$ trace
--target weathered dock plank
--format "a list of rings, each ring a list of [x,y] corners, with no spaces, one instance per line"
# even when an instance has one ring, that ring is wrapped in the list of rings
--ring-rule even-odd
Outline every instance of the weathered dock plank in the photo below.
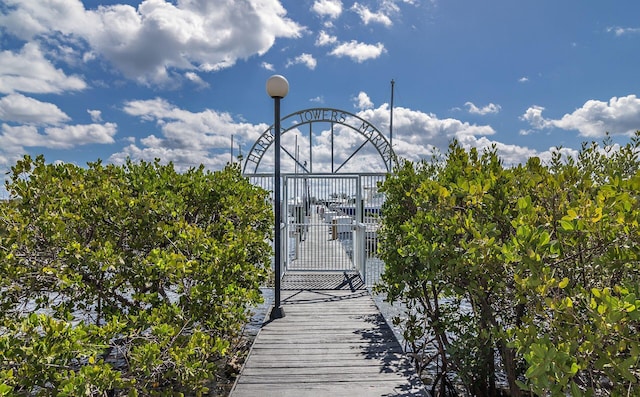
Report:
[[[317,396],[346,397],[401,396],[421,396],[411,389],[404,391],[396,384],[392,382],[381,382],[373,384],[368,381],[359,381],[327,383],[309,382],[288,387],[281,387],[281,384],[275,379],[269,384],[246,384],[241,386],[242,394],[232,394],[237,395],[260,397],[294,397]]]
[[[357,397],[380,396],[427,396],[423,386],[390,329],[369,294],[364,291],[325,291],[301,290],[297,291],[283,291],[283,306],[286,316],[265,324],[257,336],[243,369],[231,393],[232,397],[261,396],[297,397],[312,396],[342,396]]]

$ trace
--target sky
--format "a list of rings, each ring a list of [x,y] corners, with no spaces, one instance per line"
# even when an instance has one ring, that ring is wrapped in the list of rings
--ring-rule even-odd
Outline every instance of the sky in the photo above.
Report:
[[[597,1],[586,0],[492,1],[454,0],[143,0],[3,0],[0,4],[0,173],[3,177],[21,156],[43,154],[48,162],[70,162],[82,166],[99,159],[107,163],[122,164],[127,159],[172,161],[180,170],[203,165],[208,169],[219,170],[240,153],[246,154],[274,120],[273,100],[265,92],[266,79],[275,74],[286,76],[291,91],[281,102],[281,116],[312,108],[337,108],[365,119],[389,139],[391,80],[393,84],[393,149],[399,157],[417,161],[445,151],[454,138],[467,148],[495,146],[506,164],[519,164],[536,155],[545,161],[558,146],[566,155],[575,155],[583,142],[601,142],[607,132],[615,143],[625,144],[640,126],[640,1],[635,0]],[[331,170],[330,125],[313,127],[311,139],[304,128],[294,128],[282,137],[284,146],[302,161],[312,161],[315,172]],[[333,161],[348,158],[362,142],[362,137],[337,125]],[[344,168],[354,172],[380,171],[369,144]],[[272,170],[272,153],[265,153],[262,171]]]

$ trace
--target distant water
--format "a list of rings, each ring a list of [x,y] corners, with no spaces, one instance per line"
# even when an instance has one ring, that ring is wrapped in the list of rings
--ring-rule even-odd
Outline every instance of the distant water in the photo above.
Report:
[[[250,321],[246,326],[245,331],[247,335],[251,337],[255,337],[260,329],[272,304],[274,300],[274,288],[261,287],[260,289],[264,299],[263,303],[259,305],[252,309],[252,315]]]

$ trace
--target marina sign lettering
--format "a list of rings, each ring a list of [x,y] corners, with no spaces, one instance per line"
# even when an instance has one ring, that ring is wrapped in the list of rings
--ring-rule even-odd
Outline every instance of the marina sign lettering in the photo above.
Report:
[[[247,158],[247,162],[256,160],[259,162],[262,156],[270,146],[274,140],[273,127],[268,130],[269,133],[263,133],[258,139],[255,143]]]
[[[373,125],[355,114],[342,110],[330,108],[313,108],[298,111],[288,115],[281,119],[282,128],[281,135],[283,135],[288,131],[296,129],[305,124],[310,124],[310,139],[312,139],[313,123],[331,123],[332,142],[334,132],[333,125],[337,124],[345,126],[357,132],[366,139],[365,143],[355,150],[343,164],[335,169],[338,170],[356,154],[361,150],[366,143],[371,143],[380,155],[388,172],[392,169],[392,163],[395,159],[395,155],[386,137]],[[272,124],[256,141],[247,156],[243,171],[245,173],[257,173],[259,165],[265,153],[274,141],[274,128]],[[331,148],[333,164],[333,143]],[[290,155],[286,150],[285,154]]]
[[[299,116],[300,123],[317,122],[330,122],[345,123],[347,119],[347,113],[339,110],[324,108],[316,108],[300,111],[294,114]],[[288,119],[291,115],[287,116]]]

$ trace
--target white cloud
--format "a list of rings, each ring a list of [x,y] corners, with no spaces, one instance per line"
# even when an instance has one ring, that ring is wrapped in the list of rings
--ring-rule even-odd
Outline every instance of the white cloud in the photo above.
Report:
[[[471,102],[466,102],[465,104],[468,108],[469,113],[474,114],[480,115],[495,114],[499,113],[502,106],[491,103],[481,108],[479,108]]]
[[[202,88],[209,87],[209,83],[208,83],[201,78],[197,73],[191,72],[186,72],[184,75],[186,79],[192,82],[198,86]]]
[[[74,91],[86,89],[86,84],[80,76],[68,76],[60,69],[55,68],[44,56],[37,43],[32,42],[24,45],[20,52],[16,53],[7,50],[0,52],[0,93],[7,93],[19,92],[32,93],[61,93],[65,91]]]
[[[354,104],[355,107],[361,110],[368,109],[372,108],[374,105],[370,98],[365,92],[361,91],[353,100]]]
[[[38,128],[34,125],[24,125],[12,126],[3,123],[0,132],[0,147],[6,154],[10,155],[14,153],[24,153],[23,147],[28,146],[38,146],[47,142],[44,142],[43,136],[38,133]]]
[[[535,131],[531,129],[522,129],[517,133],[522,136],[526,136],[531,134]]]
[[[7,7],[8,13],[0,15],[0,21],[5,26],[8,31],[25,40],[30,40],[41,34],[49,33],[52,27],[61,33],[66,34],[71,34],[78,30],[83,30],[95,25],[95,18],[89,18],[81,1],[51,0],[44,1],[26,0],[3,0]]]
[[[543,107],[535,105],[526,110],[525,114],[520,117],[521,120],[526,121],[535,129],[541,129],[549,127],[549,122],[542,117],[542,112],[545,108]]]
[[[608,27],[606,32],[612,32],[617,36],[629,35],[636,34],[640,34],[640,28],[620,27]]]
[[[461,139],[460,141],[463,146],[468,149],[474,147],[480,150],[490,149],[495,146],[498,154],[501,159],[506,166],[510,166],[524,163],[531,157],[550,157],[544,153],[540,153],[533,149],[517,145],[509,144],[505,144],[501,142],[491,140],[486,137],[482,137],[475,139],[475,137],[469,137],[466,139]]]
[[[342,12],[342,0],[315,0],[312,9],[315,13],[321,16],[325,16],[334,19],[338,18]]]
[[[130,144],[119,152],[111,156],[110,161],[121,163],[127,158],[152,160],[157,157],[167,161],[173,161],[180,170],[201,164],[213,168],[219,168],[229,161],[229,147],[231,134],[237,142],[253,143],[266,129],[266,124],[256,125],[240,122],[229,114],[208,110],[193,112],[180,108],[162,99],[130,101],[123,106],[126,113],[158,125],[162,134],[151,134]],[[531,156],[538,156],[544,159],[550,159],[550,151],[540,152],[523,146],[503,144],[490,138],[496,132],[491,126],[474,124],[451,118],[440,119],[436,115],[397,106],[394,110],[394,149],[399,156],[412,160],[428,158],[434,154],[446,152],[451,141],[456,138],[464,148],[476,147],[482,149],[495,145],[506,164],[516,164],[524,162]],[[368,94],[361,92],[353,103],[362,105],[364,110],[358,111],[358,115],[378,128],[383,135],[388,136],[389,120],[389,107],[386,103],[374,109]],[[316,172],[331,172],[331,131],[314,131],[313,146],[313,167]],[[363,137],[351,130],[345,131],[346,127],[336,126],[335,164],[339,164],[363,143]],[[373,149],[364,147],[359,154],[349,161],[349,169],[361,169],[379,163],[379,154]],[[308,135],[291,130],[289,134],[297,134],[299,148],[309,147]],[[292,154],[294,141],[290,135],[283,144]],[[268,168],[272,163],[268,151],[261,164]],[[323,99],[318,97],[309,100],[321,103]]]
[[[166,117],[170,117],[175,118],[172,113],[179,111],[179,109],[170,104],[167,100],[160,98],[156,98],[152,100],[144,100],[130,101],[125,104],[123,110],[126,113],[133,116],[139,116],[145,121],[151,121],[157,119],[162,119]]]
[[[88,63],[96,59],[97,57],[97,55],[95,53],[91,51],[86,51],[88,52],[83,53],[82,60],[83,61],[81,62]]]
[[[324,31],[320,31],[316,40],[315,45],[318,46],[325,46],[333,44],[337,42],[337,38],[334,36],[330,35]]]
[[[377,58],[386,51],[384,46],[382,43],[370,44],[362,43],[354,40],[337,45],[329,54],[338,57],[348,57],[357,62],[361,63],[367,60]]]
[[[312,98],[308,101],[317,103],[322,104],[324,103],[324,97],[322,96],[319,96]]]
[[[286,67],[287,67],[298,64],[302,64],[304,65],[311,70],[314,70],[317,64],[317,60],[310,54],[306,53],[302,53],[302,54],[298,56],[291,60],[291,59],[287,61]]]
[[[106,123],[104,124],[70,125],[58,127],[48,127],[44,129],[47,142],[36,146],[41,146],[68,149],[79,145],[92,144],[107,144],[115,142],[113,138],[117,131],[117,125],[114,123]]]
[[[87,110],[93,121],[93,124],[66,125],[72,119],[54,104],[37,100],[17,93],[13,93],[0,98],[0,119],[4,121],[0,128],[0,166],[15,161],[21,154],[25,153],[25,147],[40,147],[56,149],[70,149],[80,145],[93,144],[107,144],[114,143],[114,137],[117,131],[117,123],[101,123],[101,112],[97,110]]]
[[[528,157],[532,157],[535,156],[540,158],[544,163],[549,163],[552,159],[552,154],[559,151],[564,158],[572,157],[574,159],[578,157],[579,151],[575,149],[563,147],[562,148],[552,147],[547,150]],[[520,161],[523,162],[525,161]]]
[[[333,22],[333,20],[325,20],[322,24],[322,26],[326,29],[331,29],[335,28],[335,26]]]
[[[541,115],[544,108],[537,106],[530,107],[521,118],[531,124],[534,129],[540,129],[553,127],[568,130],[577,130],[582,137],[603,137],[607,132],[613,135],[629,135],[640,129],[640,99],[633,95],[629,95],[625,97],[613,97],[607,102],[595,100],[589,100],[581,107],[557,120],[546,119]]]
[[[232,134],[237,142],[254,142],[267,127],[266,124],[255,125],[236,121],[230,114],[207,109],[201,112],[191,112],[180,108],[161,98],[150,100],[141,100],[127,102],[122,110],[129,115],[139,117],[145,121],[155,122],[162,132],[162,136],[151,135],[145,138],[140,139],[141,146],[134,144],[128,146],[122,151],[111,156],[112,161],[121,162],[128,156],[137,159],[151,159],[159,157],[166,161],[173,161],[180,167],[190,167],[201,163],[213,167],[222,167],[229,158],[228,154],[219,158],[211,154],[212,150],[228,151]]]
[[[540,152],[525,146],[507,144],[491,139],[491,136],[495,134],[495,130],[489,125],[477,125],[450,118],[440,119],[436,115],[401,107],[394,107],[394,116],[393,149],[399,157],[415,161],[428,158],[437,153],[444,153],[448,150],[448,146],[455,138],[466,150],[473,147],[483,150],[495,146],[499,155],[506,165],[514,165],[524,163],[531,157],[535,156],[539,157],[544,161],[550,161],[553,148]],[[377,108],[364,110],[357,114],[377,127],[388,139],[389,117],[389,108],[387,103]],[[576,150],[566,148],[562,150],[564,154],[574,156],[578,154]]]
[[[381,10],[375,13],[365,6],[361,4],[356,2],[351,9],[359,15],[363,23],[366,25],[370,23],[379,23],[387,27],[392,26],[392,22],[389,16],[387,15]]]
[[[91,118],[94,123],[97,123],[102,121],[102,115],[101,117],[102,112],[99,110],[92,110],[88,109],[87,111],[90,115]]]
[[[59,34],[59,39],[68,38],[71,45],[78,37],[89,44],[92,53],[100,54],[126,76],[141,82],[165,82],[170,78],[170,69],[213,71],[232,66],[239,59],[245,59],[256,54],[262,55],[271,48],[277,38],[296,38],[300,36],[304,28],[285,16],[287,12],[278,0],[265,0],[258,2],[212,2],[208,0],[195,0],[175,2],[166,0],[143,0],[137,8],[123,4],[101,6],[96,9],[85,9],[82,2],[57,0],[42,1],[4,0],[7,5],[5,14],[0,15],[0,21],[8,33],[29,40],[41,34]]]
[[[269,71],[274,71],[275,69],[273,64],[265,62],[262,62],[261,65],[262,68]]]
[[[184,171],[190,168],[198,166],[202,164],[211,169],[222,169],[229,160],[229,155],[212,155],[208,151],[204,150],[183,149],[163,147],[161,141],[155,142],[151,140],[145,140],[148,146],[140,147],[134,144],[128,145],[120,152],[115,153],[110,156],[109,161],[116,164],[123,164],[128,159],[153,161],[157,158],[161,159],[163,163],[173,162],[178,171]]]
[[[566,114],[559,120],[554,120],[553,123],[557,127],[568,130],[578,130],[582,136],[591,137],[597,137],[604,136],[607,131],[613,134],[631,134],[640,128],[640,99],[633,95],[619,98],[614,97],[610,99],[609,103],[595,100],[589,100],[580,108],[570,114]]]
[[[53,125],[62,123],[70,120],[70,117],[66,114],[54,104],[40,101],[20,94],[11,94],[0,98],[0,119],[6,122],[13,122],[23,124],[46,125]]]
[[[489,136],[495,134],[493,128],[487,125],[477,125],[450,118],[440,119],[435,115],[401,107],[394,107],[394,133],[393,145],[397,155],[412,160],[417,160],[428,157],[437,152],[445,152],[449,144],[453,139],[457,139],[466,147],[479,145],[480,137]],[[358,113],[358,115],[378,127],[380,131],[388,132],[390,115],[388,103],[377,108],[364,110]]]
[[[524,76],[520,78],[519,77],[518,82],[523,83],[525,83],[529,81],[529,78],[525,76]]]
[[[2,124],[2,130],[0,134],[0,146],[8,153],[12,152],[23,153],[25,147],[42,147],[58,149],[70,149],[78,145],[93,144],[107,144],[115,142],[113,138],[117,131],[117,125],[113,123],[106,123],[104,124],[72,125],[57,127],[46,127],[43,134],[39,133],[37,127],[32,125],[10,126],[6,124]]]

